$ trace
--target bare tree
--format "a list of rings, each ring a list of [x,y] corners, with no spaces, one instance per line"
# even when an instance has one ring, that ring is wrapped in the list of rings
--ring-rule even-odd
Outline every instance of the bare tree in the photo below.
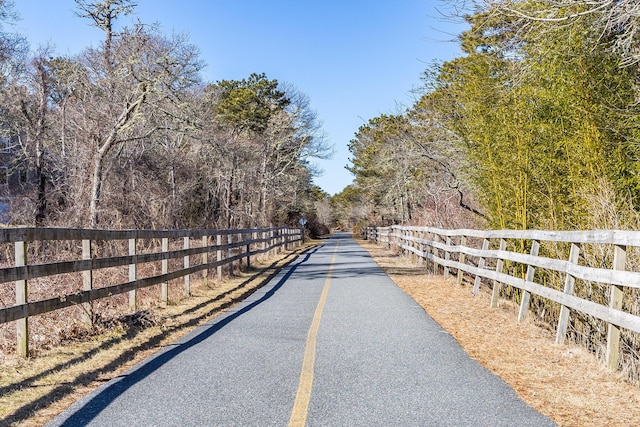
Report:
[[[553,0],[537,1],[497,0],[483,3],[487,11],[502,14],[515,23],[524,31],[528,32],[532,30],[543,35],[546,29],[552,29],[557,26],[566,26],[578,20],[587,20],[594,36],[604,43],[612,42],[610,46],[624,58],[623,65],[631,65],[640,62],[640,2],[636,0]]]
[[[49,110],[48,105],[51,92],[51,82],[46,50],[37,55],[32,62],[32,70],[29,75],[33,90],[33,102],[29,102],[28,97],[21,99],[21,111],[27,126],[27,137],[32,145],[33,159],[35,165],[37,190],[35,220],[36,226],[42,226],[45,219],[46,213],[46,176],[44,172],[44,157],[47,115]],[[27,149],[26,143],[20,141],[26,155]]]
[[[114,28],[115,21],[122,15],[128,15],[133,13],[137,3],[131,0],[109,0],[99,1],[75,0],[78,9],[77,16],[89,19],[93,21],[93,25],[105,32],[105,37],[103,51],[104,65],[110,73],[113,67],[112,46],[115,35]]]
[[[82,122],[76,124],[89,144],[94,147],[92,167],[92,183],[89,212],[90,227],[96,227],[99,221],[98,210],[108,158],[114,148],[148,138],[162,126],[157,120],[149,120],[150,115],[166,113],[165,102],[179,102],[182,91],[199,82],[199,72],[201,68],[196,49],[188,44],[183,36],[175,35],[170,38],[163,37],[155,28],[146,27],[140,24],[131,29],[125,27],[117,36],[113,30],[113,22],[119,15],[131,13],[136,3],[123,0],[110,0],[103,2],[77,2],[84,16],[92,19],[96,25],[105,32],[105,41],[101,49],[86,51],[81,59],[88,72],[83,102],[79,107],[82,111]]]
[[[25,57],[28,51],[28,44],[25,38],[21,35],[11,31],[7,30],[7,26],[11,25],[17,21],[19,17],[15,10],[14,2],[9,0],[0,0],[0,71],[5,79],[10,76],[7,75],[17,68],[21,68],[22,63],[25,62]]]
[[[3,113],[3,127],[2,132],[7,140],[14,142],[10,149],[12,154],[10,163],[5,164],[11,173],[9,195],[15,198],[19,194],[27,196],[24,200],[32,200],[34,205],[21,214],[14,213],[15,218],[26,223],[33,223],[37,226],[43,225],[46,216],[47,200],[47,183],[52,171],[48,156],[48,150],[51,145],[50,123],[52,83],[49,50],[45,48],[36,53],[34,57],[27,61],[20,70],[14,70],[0,93]]]

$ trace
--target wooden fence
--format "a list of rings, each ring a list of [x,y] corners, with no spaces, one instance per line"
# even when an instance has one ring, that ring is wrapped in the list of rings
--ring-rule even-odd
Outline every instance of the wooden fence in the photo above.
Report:
[[[607,338],[606,361],[608,367],[615,371],[618,367],[621,327],[636,333],[640,332],[640,317],[623,310],[623,295],[625,288],[640,288],[640,273],[627,270],[627,251],[640,246],[640,232],[630,231],[585,231],[569,232],[500,230],[492,231],[470,230],[448,230],[426,227],[393,226],[389,227],[368,227],[365,238],[400,248],[432,263],[435,273],[442,271],[446,278],[455,270],[458,284],[462,283],[465,272],[472,282],[474,295],[478,293],[483,279],[492,287],[491,306],[496,308],[502,285],[506,285],[521,289],[521,296],[518,320],[522,320],[529,311],[530,295],[534,294],[558,304],[560,308],[555,342],[561,343],[565,340],[571,310],[587,314],[607,323]],[[613,251],[613,260],[607,267],[597,268],[579,264],[580,253],[583,246],[609,246]],[[574,295],[574,286],[577,280],[610,286],[608,304],[603,304]],[[564,278],[563,289],[556,289],[535,281],[536,269],[555,272]],[[538,256],[541,243],[562,244],[569,246],[567,259]],[[512,274],[505,267],[506,262],[527,267],[524,277]],[[527,248],[528,253],[518,252],[515,247]]]
[[[91,317],[93,301],[128,292],[130,309],[136,312],[136,290],[159,284],[161,289],[160,295],[161,303],[166,304],[168,297],[168,281],[183,277],[185,296],[190,295],[190,275],[202,271],[205,282],[210,269],[217,269],[218,279],[222,274],[222,267],[228,265],[232,273],[234,262],[245,262],[248,267],[252,256],[276,251],[294,245],[299,245],[303,240],[303,229],[291,227],[277,227],[262,229],[222,230],[180,230],[164,231],[142,230],[104,230],[48,228],[12,228],[0,229],[0,243],[14,245],[14,267],[0,268],[0,283],[15,282],[15,305],[0,308],[0,324],[16,321],[18,353],[24,357],[28,355],[29,332],[28,323],[29,317],[80,304]],[[28,281],[35,278],[80,272],[82,276],[82,290],[72,294],[60,295],[45,300],[29,301]],[[34,264],[27,263],[28,245],[40,245],[50,241],[81,241],[81,258],[69,261]],[[101,287],[94,287],[93,273],[97,270],[128,265],[129,278],[127,282]],[[94,251],[94,244],[115,241],[128,241],[128,254],[98,258]],[[139,279],[137,273],[139,264],[161,262],[161,274]],[[150,253],[137,253],[139,239],[158,242],[154,247],[158,249]],[[169,260],[182,259],[182,268],[169,272]],[[181,250],[170,250],[170,241],[181,240]],[[195,266],[191,263],[200,260]]]

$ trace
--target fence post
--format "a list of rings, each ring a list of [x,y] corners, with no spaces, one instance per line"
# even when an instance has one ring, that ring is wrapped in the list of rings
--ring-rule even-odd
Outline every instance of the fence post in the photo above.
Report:
[[[436,260],[436,258],[439,254],[439,253],[438,249],[434,246],[432,246],[433,264],[433,272],[435,275],[439,274],[439,265]],[[438,242],[439,238],[439,234],[438,234],[434,232],[433,235],[433,242],[434,244]]]
[[[493,284],[491,304],[491,308],[498,308],[498,301],[501,288],[501,283],[495,280],[494,280]],[[502,258],[498,258],[496,262],[496,273],[502,273],[504,266],[504,261]],[[499,244],[499,251],[503,251],[506,250],[506,240],[502,238]]]
[[[481,281],[481,277],[478,273],[475,278],[474,283],[473,292],[472,290],[473,295],[477,295],[479,292]],[[490,245],[489,239],[485,238],[483,241],[482,247],[482,251],[487,251],[489,248],[489,243]],[[484,257],[480,257],[478,261],[478,269],[484,269],[485,267],[485,259]]]
[[[252,268],[251,267],[251,243],[247,242],[247,271]],[[252,233],[247,233],[247,239],[252,240],[256,240],[257,233],[254,231],[250,232]]]
[[[260,232],[256,230],[254,230],[251,234],[251,240],[253,240],[253,243],[251,244],[251,248],[253,252],[256,252],[255,260],[259,258],[258,253],[260,249],[260,244],[259,246],[258,240],[260,240]]]
[[[556,338],[556,343],[560,344],[564,343],[568,326],[568,323],[570,311],[568,307],[562,304],[559,316]],[[564,290],[564,294],[572,295],[574,289],[575,279],[571,274],[567,273],[565,277]],[[580,248],[579,244],[571,243],[570,255],[569,256],[569,263],[577,264],[579,256],[579,252]]]
[[[191,296],[190,289],[190,275],[186,274],[184,277],[184,282],[185,296]],[[188,236],[183,238],[183,248],[186,250],[190,249],[190,237]],[[190,257],[188,254],[184,256],[183,265],[184,269],[188,269],[190,266]]]
[[[285,244],[284,245],[285,252],[289,250],[290,249],[291,231],[291,230],[288,226],[285,230],[284,237]]]
[[[272,257],[274,254],[274,249],[272,245],[273,245],[274,239],[274,231],[275,230],[271,229],[269,231],[269,238],[268,245],[269,249],[268,253],[269,257]]]
[[[433,239],[434,233],[429,231],[425,231],[422,235],[423,239],[427,240],[431,243],[428,243],[423,251],[424,252],[425,266],[427,270],[431,267],[432,269],[433,261]],[[431,256],[431,258],[428,257]]]
[[[237,241],[239,244],[242,243],[243,239],[243,235],[242,233],[238,233],[237,236]],[[242,257],[240,257],[238,261],[238,267],[239,271],[242,271]],[[243,249],[242,245],[241,247],[240,245],[238,248],[238,254],[241,255],[242,255]]]
[[[418,230],[412,230],[411,233],[412,243],[411,241],[411,246],[413,249],[413,260],[417,265],[421,266],[423,261],[422,254],[424,246],[422,243],[422,231]]]
[[[518,318],[518,321],[522,321],[527,317],[528,309],[530,298],[530,293],[523,289],[522,296]],[[535,269],[532,265],[528,265],[525,280],[525,282],[533,282],[535,273]],[[537,256],[539,249],[539,242],[536,240],[532,241],[532,245],[530,253],[531,256]]]
[[[444,279],[448,279],[450,273],[450,269],[449,267],[445,265],[444,270]],[[450,253],[448,249],[445,252],[445,259],[446,261],[450,261]],[[447,235],[446,240],[446,245],[449,246],[451,245],[451,237]]]
[[[23,311],[23,317],[17,320],[16,321],[16,327],[17,349],[18,355],[24,358],[28,358],[29,348],[28,308],[26,305],[28,301],[28,288],[27,279],[15,281],[16,301],[16,305],[25,304]],[[24,241],[19,241],[14,243],[15,255],[15,267],[22,267],[27,265],[27,243]]]
[[[397,226],[392,226],[390,230],[390,238],[391,246],[395,246],[396,250],[399,250],[400,243],[400,239],[401,239],[399,232],[398,234]]]
[[[620,330],[619,326],[608,323],[607,340],[607,354],[606,356],[607,366],[610,370],[615,371],[618,369]],[[626,260],[626,246],[620,245],[614,245],[614,253],[613,270],[625,270]],[[622,310],[623,287],[618,285],[611,285],[610,308],[618,310]]]
[[[457,276],[457,285],[462,285],[463,279],[463,270],[459,268],[458,267]],[[459,252],[458,257],[458,261],[461,265],[465,263],[465,253],[461,252]],[[462,235],[460,239],[460,248],[466,247],[466,236]]]
[[[227,259],[231,259],[233,256],[233,249],[231,246],[233,242],[233,237],[232,233],[228,233],[230,234],[227,234],[227,242],[229,246],[229,247],[227,251]],[[229,275],[230,277],[234,275],[234,269],[233,262],[232,260],[228,262],[229,266]]]
[[[83,321],[89,325],[93,325],[94,320],[93,305],[92,301],[87,302],[82,305],[83,315]],[[82,271],[83,287],[83,291],[90,291],[93,287],[93,280],[92,269]],[[88,239],[82,239],[82,260],[92,260],[92,241]]]
[[[209,249],[208,249],[209,240],[208,236],[203,236],[202,239],[202,246],[203,248],[207,248],[203,253],[202,251],[202,258],[201,262],[204,266],[208,264],[208,257]],[[208,275],[209,271],[208,267],[203,270],[203,282],[204,286],[208,286]]]
[[[279,254],[284,252],[285,247],[284,242],[285,244],[286,234],[286,230],[281,227],[277,230],[278,235],[277,244],[278,244],[276,253]]]
[[[168,304],[168,280],[161,283],[160,291],[161,295],[161,304],[165,306]],[[166,255],[168,251],[169,247],[169,239],[165,236],[162,240],[162,252]],[[164,258],[161,263],[162,274],[168,274],[168,259]]]
[[[392,235],[391,237],[392,231],[391,226],[389,226],[386,230],[386,235],[385,235],[387,247],[389,249],[393,248],[392,247]]]
[[[289,249],[290,231],[290,230],[288,227],[284,229],[283,237],[284,243],[284,251],[288,251]]]
[[[279,244],[281,240],[281,233],[279,228],[277,228],[273,230],[273,236],[272,243],[274,246],[274,250],[273,254],[277,256],[280,253],[281,247]]]
[[[137,279],[137,261],[136,257],[137,251],[137,238],[129,239],[129,255],[133,257],[133,262],[129,266],[129,282],[135,282]],[[129,293],[129,309],[134,312],[137,311],[137,289],[133,288]]]
[[[222,244],[222,237],[220,233],[219,233],[217,234],[216,235],[216,244],[217,248],[216,255],[216,259],[218,263],[217,268],[217,281],[220,282],[222,281],[222,263],[221,265],[222,257],[222,251],[220,248]]]

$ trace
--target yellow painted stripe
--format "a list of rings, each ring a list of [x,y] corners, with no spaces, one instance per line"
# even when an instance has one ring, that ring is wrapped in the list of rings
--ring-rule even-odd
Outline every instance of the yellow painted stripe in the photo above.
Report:
[[[330,264],[325,282],[312,322],[307,338],[299,385],[289,422],[289,427],[300,427],[305,426],[313,383],[317,335],[323,311],[330,285],[332,272],[337,255],[338,243],[336,243],[336,247]]]

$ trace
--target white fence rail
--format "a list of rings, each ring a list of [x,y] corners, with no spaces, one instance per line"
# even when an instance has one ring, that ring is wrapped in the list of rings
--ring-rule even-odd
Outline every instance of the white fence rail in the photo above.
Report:
[[[86,314],[91,317],[93,301],[119,294],[129,292],[129,309],[136,311],[136,290],[154,285],[161,285],[160,302],[166,305],[168,297],[167,287],[170,280],[184,277],[184,293],[190,295],[190,275],[202,271],[206,281],[210,269],[216,269],[219,278],[222,274],[222,267],[227,265],[233,273],[233,262],[243,262],[249,267],[251,257],[301,243],[304,237],[302,229],[293,227],[277,227],[262,229],[222,230],[177,230],[165,231],[143,230],[104,230],[48,228],[14,228],[0,229],[0,244],[14,244],[14,267],[0,268],[0,284],[15,282],[15,305],[0,307],[0,324],[16,321],[18,353],[26,358],[28,354],[29,333],[28,322],[29,317],[76,305],[82,305]],[[78,292],[35,301],[29,299],[28,281],[36,278],[81,272],[83,287]],[[76,259],[70,261],[30,264],[26,261],[30,245],[42,246],[50,241],[76,241],[79,249]],[[94,287],[94,272],[101,269],[128,266],[129,280],[118,284],[99,287]],[[96,257],[94,246],[96,242],[107,243],[115,241],[128,241],[128,251],[117,256]],[[155,262],[161,264],[161,274],[138,279],[138,265]],[[156,243],[146,245],[156,249],[151,252],[138,253],[139,240]],[[182,260],[181,267],[169,272],[169,260]],[[181,249],[169,250],[179,244]]]
[[[432,262],[435,274],[442,270],[446,278],[455,269],[458,284],[462,283],[465,273],[473,280],[473,294],[478,293],[483,279],[492,287],[491,305],[496,308],[502,285],[508,285],[522,290],[518,319],[522,320],[528,313],[531,293],[540,296],[561,305],[555,340],[560,343],[565,341],[571,310],[579,311],[606,322],[608,326],[606,359],[608,367],[613,370],[617,369],[621,327],[637,333],[640,332],[640,317],[623,310],[623,294],[625,288],[640,288],[640,272],[626,271],[627,249],[640,246],[640,232],[616,230],[565,232],[526,230],[446,230],[428,227],[392,226],[388,227],[370,227],[365,231],[367,239],[397,247]],[[585,245],[609,245],[613,250],[613,260],[610,268],[596,268],[578,264],[581,247]],[[574,286],[576,279],[603,284],[610,287],[607,305],[574,295]],[[566,260],[538,255],[540,243],[569,244],[570,250]],[[563,289],[555,289],[534,280],[536,269],[556,272],[564,277]],[[526,274],[522,278],[505,272],[505,263],[515,263],[526,267]],[[507,241],[521,241],[520,247],[529,249],[528,254],[507,249]]]

